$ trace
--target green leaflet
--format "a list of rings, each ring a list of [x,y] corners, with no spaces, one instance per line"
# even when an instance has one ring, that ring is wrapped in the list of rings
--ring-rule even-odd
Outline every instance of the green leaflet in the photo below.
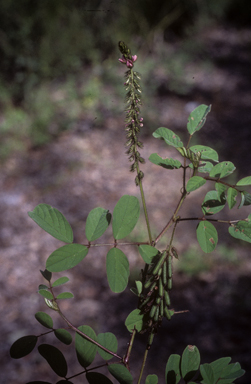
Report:
[[[69,243],[73,243],[73,234],[72,229],[70,225],[61,212],[51,206],[47,204],[40,204],[33,210],[27,214],[44,230],[55,238],[64,242]]]
[[[51,329],[53,328],[53,322],[52,318],[46,313],[44,312],[39,311],[41,312],[37,312],[35,315],[36,320],[45,327]]]
[[[69,278],[67,277],[62,277],[58,279],[52,284],[52,287],[54,287],[62,285],[69,281]]]
[[[126,256],[120,249],[116,248],[109,249],[106,259],[106,265],[107,277],[110,288],[114,293],[119,293],[125,290],[127,286],[130,272],[129,269],[129,264],[128,260]]]
[[[107,366],[110,373],[111,373],[120,384],[133,384],[133,379],[131,374],[127,369],[125,366],[117,364],[111,364]]]
[[[218,236],[217,231],[211,222],[204,220],[198,224],[196,231],[197,239],[201,248],[205,253],[209,253],[213,251],[215,248],[217,244],[218,240]]]
[[[106,210],[100,207],[97,207],[90,212],[87,218],[85,231],[87,239],[91,242],[101,237],[106,230],[110,223],[111,219],[111,215],[108,210]]]
[[[232,162],[224,161],[226,162],[222,162],[214,166],[210,172],[209,175],[211,177],[223,178],[233,173],[236,168]]]
[[[76,333],[75,338],[75,347],[77,355],[78,360],[81,366],[85,368],[89,366],[93,361],[96,355],[98,348],[96,345],[86,339],[82,336],[80,334]],[[88,336],[95,341],[97,341],[97,339],[96,335],[94,331],[91,327],[86,325],[81,325],[83,326],[78,327],[79,330]]]
[[[39,294],[45,298],[50,299],[48,300],[52,300],[53,298],[53,296],[51,292],[47,290],[43,289],[40,289],[38,292]]]
[[[201,187],[202,186],[206,183],[206,180],[203,178],[199,176],[192,176],[188,181],[188,182],[186,186],[186,190],[187,192],[191,192]]]
[[[38,338],[37,336],[33,335],[27,335],[29,336],[24,336],[15,341],[12,345],[10,349],[10,354],[11,358],[16,359],[22,358],[23,357],[29,354],[35,348]]]
[[[181,359],[180,355],[175,354],[171,354],[169,358],[166,365],[165,374],[165,380],[166,384],[178,384],[181,378],[180,367],[180,363]]]
[[[202,210],[204,214],[208,215],[215,214],[221,211],[225,206],[226,201],[226,197],[225,194],[221,194],[221,198],[219,201],[218,196],[218,192],[214,190],[215,191],[211,191],[207,192],[207,193],[202,204]]]
[[[139,332],[143,329],[143,324],[144,326],[143,319],[143,315],[139,309],[135,309],[128,315],[125,321],[125,324],[127,328],[130,333],[132,332],[134,328]]]
[[[238,207],[239,210],[242,206],[244,206],[251,205],[251,194],[250,194],[246,191],[242,191],[241,194],[241,202]]]
[[[64,356],[61,351],[57,348],[51,345],[47,344],[42,344],[38,346],[38,350],[41,356],[45,358],[52,369],[57,375],[61,377],[65,377],[67,374],[67,363]]]
[[[187,128],[190,135],[193,135],[195,132],[200,130],[203,126],[205,124],[206,118],[211,109],[211,104],[209,107],[203,104],[199,106],[192,111],[188,118]]]
[[[195,153],[201,152],[201,159],[204,160],[211,160],[217,162],[218,162],[218,153],[213,149],[209,147],[201,145],[197,145],[190,147],[190,150]]]
[[[216,181],[215,186],[215,188],[217,192],[218,200],[221,201],[224,197],[225,199],[225,192],[227,188],[227,186],[221,183],[217,183]]]
[[[114,237],[116,240],[121,239],[129,235],[134,228],[138,220],[140,212],[140,207],[138,199],[133,196],[125,195],[120,198],[114,209],[113,215],[112,228]]]
[[[246,177],[238,181],[236,185],[239,186],[251,185],[251,176],[247,176],[249,177]]]
[[[230,226],[228,230],[231,236],[235,238],[243,240],[247,242],[251,243],[251,222],[249,221],[239,221],[236,225],[232,226]]]
[[[185,349],[182,355],[181,360],[181,366],[180,364],[181,370],[181,375],[183,379],[187,382],[193,378],[199,367],[200,363],[200,354],[198,349],[196,346],[188,345]]]
[[[83,260],[88,253],[88,248],[82,244],[72,244],[66,245],[61,247],[53,252],[48,258],[46,262],[46,269],[52,272],[59,272],[73,268],[75,266]]]
[[[158,384],[158,376],[154,374],[150,375],[149,374],[146,378],[145,384]]]
[[[63,343],[67,345],[70,345],[72,341],[72,337],[70,333],[67,330],[63,329],[58,329],[54,330],[54,332],[55,335],[58,339],[59,340]]]
[[[107,332],[106,333],[102,333],[98,334],[97,339],[98,343],[102,345],[104,347],[115,353],[117,352],[118,346],[118,342],[116,337],[113,333]],[[114,356],[110,354],[99,348],[98,347],[98,352],[101,357],[105,360],[109,360]]]
[[[56,298],[57,299],[67,299],[72,298],[75,296],[70,292],[62,292],[64,293],[60,293]]]
[[[183,144],[181,140],[178,135],[177,135],[171,130],[167,128],[161,127],[160,126],[153,134],[153,136],[156,138],[164,140],[167,144],[172,146],[176,148],[179,147],[183,147]]]
[[[204,364],[200,366],[200,372],[203,378],[202,384],[203,383],[210,384],[214,384],[215,382],[214,372],[213,369],[210,364]]]
[[[213,164],[209,162],[205,162],[203,161],[201,166],[199,166],[198,171],[201,173],[210,173],[211,169],[212,171],[213,165]]]
[[[235,205],[237,201],[236,200],[236,196],[238,195],[238,191],[235,189],[231,187],[229,187],[227,193],[227,202],[230,210],[231,209],[232,209]]]
[[[140,254],[142,257],[145,263],[150,264],[152,263],[153,258],[157,255],[159,251],[156,248],[149,245],[140,245],[138,249],[139,249]]]
[[[167,169],[179,169],[182,165],[180,162],[180,161],[170,158],[166,158],[164,159],[160,157],[157,153],[154,153],[150,155],[149,160],[153,163]]]

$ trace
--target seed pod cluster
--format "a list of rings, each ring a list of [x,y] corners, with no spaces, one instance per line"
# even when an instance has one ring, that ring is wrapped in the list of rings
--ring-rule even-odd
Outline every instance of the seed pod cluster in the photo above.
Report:
[[[158,255],[154,263],[150,268],[148,272],[147,279],[144,285],[144,295],[141,295],[140,303],[139,304],[139,308],[146,317],[146,328],[156,331],[161,324],[164,316],[169,320],[171,319],[172,313],[170,309],[170,299],[169,292],[172,288],[172,252],[164,251]]]

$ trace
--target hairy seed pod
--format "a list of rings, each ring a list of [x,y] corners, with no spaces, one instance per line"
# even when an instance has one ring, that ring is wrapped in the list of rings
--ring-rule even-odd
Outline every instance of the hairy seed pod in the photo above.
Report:
[[[163,317],[164,315],[164,302],[165,301],[161,300],[160,305],[160,316]]]
[[[162,270],[162,277],[163,285],[165,286],[167,283],[167,263],[165,259]]]
[[[154,280],[155,276],[153,275],[150,276],[150,277],[144,285],[145,290],[146,289],[150,287]],[[155,280],[155,284],[156,286],[156,282]]]
[[[149,315],[150,318],[154,318],[155,313],[157,309],[157,305],[153,305],[151,308]]]
[[[152,272],[154,275],[157,274],[164,261],[166,257],[166,251],[164,251],[161,256]]]
[[[170,254],[168,257],[168,277],[169,279],[172,278],[172,257]]]
[[[158,293],[159,297],[161,297],[162,299],[163,295],[163,284],[161,276],[160,277],[158,281]]]
[[[154,317],[154,321],[157,322],[159,317],[159,307],[157,307]]]
[[[165,289],[164,294],[164,300],[165,304],[169,307],[171,302],[170,303],[170,298],[169,294]]]
[[[165,317],[169,320],[171,319],[171,315],[170,312],[166,306],[164,309],[164,313]]]
[[[168,290],[171,290],[172,288],[172,279],[168,278]]]
[[[149,336],[147,346],[147,350],[149,350],[153,342],[154,337],[154,333],[152,332]]]

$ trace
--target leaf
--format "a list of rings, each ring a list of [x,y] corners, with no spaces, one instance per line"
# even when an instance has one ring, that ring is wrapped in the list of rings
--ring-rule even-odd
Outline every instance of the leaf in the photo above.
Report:
[[[54,251],[48,258],[46,262],[46,267],[49,271],[54,272],[59,272],[70,269],[77,265],[79,263],[84,259],[88,252],[88,248],[86,246],[79,244],[68,244],[70,245],[65,245]]]
[[[53,328],[53,321],[52,319],[47,313],[43,312],[37,312],[35,315],[36,320],[45,327],[51,329]]]
[[[89,366],[93,361],[95,357],[98,347],[94,344],[86,339],[82,336],[80,334],[76,333],[75,340],[75,347],[77,355],[78,360],[81,366],[85,368]],[[79,330],[91,338],[95,341],[97,341],[97,339],[96,335],[94,331],[90,326],[84,325],[77,328],[79,329]]]
[[[227,193],[227,202],[230,210],[231,209],[232,209],[235,205],[237,201],[236,200],[236,196],[238,195],[238,191],[235,189],[231,187],[229,187]]]
[[[111,380],[102,374],[97,372],[87,372],[86,374],[86,378],[89,384],[114,384],[110,381]]]
[[[49,287],[43,284],[40,284],[38,288],[40,290],[44,289],[42,290],[48,290],[49,288]]]
[[[162,158],[156,153],[154,153],[150,155],[149,159],[152,163],[164,167],[162,168],[171,169],[179,169],[182,165],[180,162],[180,161],[170,158]]]
[[[138,220],[140,212],[140,207],[138,199],[133,196],[125,195],[120,198],[114,209],[113,216],[112,228],[114,237],[116,240],[121,239],[129,235],[134,228]]]
[[[59,328],[61,329],[58,329],[54,330],[54,333],[55,335],[58,339],[59,340],[63,343],[67,345],[70,345],[72,341],[72,337],[70,333],[67,330],[63,329]]]
[[[65,292],[61,293],[55,298],[60,299],[67,299],[72,298],[75,296],[70,292]]]
[[[243,178],[237,182],[236,186],[240,186],[251,185],[251,176],[246,176],[248,177]]]
[[[222,162],[214,166],[210,172],[209,175],[211,177],[223,178],[233,173],[236,168],[232,162],[230,162],[224,161],[226,162]]]
[[[153,258],[157,255],[159,251],[156,248],[149,245],[140,245],[138,248],[140,253],[145,263],[150,264],[152,263]]]
[[[161,127],[160,126],[153,134],[153,136],[156,138],[164,140],[167,144],[172,146],[176,148],[179,147],[183,147],[183,144],[181,140],[178,135],[177,135],[171,130],[167,128]]]
[[[114,376],[117,381],[121,384],[133,384],[133,379],[131,374],[127,369],[125,366],[117,364],[110,364],[109,366],[108,364],[108,369],[112,376]]]
[[[106,333],[102,333],[98,334],[97,339],[98,342],[104,347],[115,353],[117,352],[118,346],[118,342],[116,337],[113,333],[107,332]],[[105,360],[109,360],[114,356],[106,352],[100,348],[98,348],[98,352],[101,357]]]
[[[125,321],[125,325],[130,333],[135,329],[140,333],[143,328],[144,323],[143,318],[144,317],[143,315],[139,309],[135,309],[128,315]]]
[[[64,383],[69,384],[74,384],[68,380],[61,380],[56,383],[57,384],[62,384]]]
[[[175,354],[171,354],[169,358],[166,365],[165,374],[165,380],[166,384],[178,384],[181,378],[180,367],[180,363],[181,359],[180,355]]]
[[[50,282],[52,275],[52,273],[45,269],[44,271],[40,270],[40,272],[45,279]]]
[[[205,384],[214,384],[215,382],[214,373],[212,367],[211,368],[210,364],[204,364],[200,366],[200,372],[203,378],[202,383]]]
[[[218,200],[221,201],[223,197],[224,199],[225,197],[225,192],[227,188],[227,186],[221,183],[217,183],[216,181],[215,186],[215,188],[217,191]]]
[[[232,381],[244,375],[245,373],[245,371],[243,370],[238,362],[230,364],[227,367],[226,366],[220,376],[221,380],[219,380],[219,384],[220,382],[221,384],[225,382],[226,384],[226,380],[232,380]]]
[[[240,192],[241,197],[241,201],[238,207],[238,209],[242,208],[242,206],[244,205],[245,197],[245,196],[243,192],[244,191]]]
[[[85,231],[88,241],[93,241],[101,237],[108,227],[110,223],[111,219],[111,215],[108,210],[106,210],[100,207],[97,207],[90,212],[87,218]]]
[[[218,153],[213,149],[207,146],[200,145],[197,145],[190,147],[190,150],[196,154],[196,153],[200,152],[201,154],[201,159],[204,160],[211,160],[215,162],[218,162]]]
[[[29,382],[25,384],[52,384],[50,383],[46,381],[47,382],[43,381],[31,381],[33,382]]]
[[[211,105],[207,106],[203,104],[199,106],[192,111],[188,118],[187,128],[190,135],[193,135],[195,132],[200,130],[203,126],[205,124],[206,118],[211,109]]]
[[[39,204],[34,210],[28,213],[29,217],[30,217],[43,229],[52,236],[57,239],[67,243],[73,243],[73,234],[72,229],[70,225],[61,212],[51,206],[47,204]]]
[[[47,290],[43,289],[40,289],[38,292],[39,294],[45,298],[50,299],[48,300],[52,300],[53,298],[53,296],[51,292]]]
[[[192,176],[188,181],[188,182],[186,186],[186,190],[187,192],[191,192],[201,187],[202,186],[206,183],[206,180],[203,178],[199,176]]]
[[[62,285],[68,282],[69,280],[69,278],[67,277],[62,277],[58,279],[52,284],[52,287],[54,287]]]
[[[211,169],[212,171],[213,165],[213,164],[209,162],[203,162],[203,163],[200,167],[199,165],[198,171],[201,173],[210,173]]]
[[[135,281],[136,286],[137,290],[138,296],[142,293],[143,286],[141,281]]]
[[[196,346],[188,345],[185,349],[182,355],[181,362],[181,373],[182,377],[186,382],[192,379],[199,367],[200,361],[200,354],[198,349]]]
[[[154,374],[150,375],[149,374],[146,378],[145,384],[158,384],[158,376]]]
[[[202,204],[202,208],[203,214],[209,215],[211,214],[215,214],[219,212],[225,207],[226,201],[226,196],[222,194],[221,196],[221,200],[219,202],[218,196],[218,192],[216,191],[209,191],[206,195]]]
[[[64,356],[61,351],[57,348],[51,345],[47,344],[42,344],[38,346],[38,350],[41,356],[44,357],[52,369],[57,375],[61,377],[65,377],[67,374],[67,363]]]
[[[33,335],[27,335],[29,336],[24,336],[15,341],[12,345],[10,349],[10,354],[11,358],[16,359],[22,358],[23,357],[29,354],[35,348],[38,338],[37,336]]]
[[[127,286],[130,272],[129,271],[129,264],[128,260],[126,256],[120,249],[116,248],[111,248],[107,254],[106,261],[106,265],[107,277],[110,288],[114,293],[119,293],[125,290]]]
[[[222,358],[218,359],[210,364],[211,367],[213,371],[214,375],[215,383],[220,377],[222,372],[226,366],[230,363],[231,359],[230,357],[224,357],[226,358]]]
[[[246,191],[244,191],[242,192],[244,196],[244,200],[243,204],[244,206],[251,205],[251,194],[250,194]]]
[[[229,227],[229,232],[232,237],[243,240],[247,242],[251,243],[251,222],[249,221],[239,221],[236,225],[232,226]]]
[[[209,253],[213,251],[215,248],[217,244],[218,240],[218,236],[217,231],[213,225],[213,224],[205,220],[202,220],[198,225],[196,230],[197,238],[198,241],[201,248],[205,253]]]

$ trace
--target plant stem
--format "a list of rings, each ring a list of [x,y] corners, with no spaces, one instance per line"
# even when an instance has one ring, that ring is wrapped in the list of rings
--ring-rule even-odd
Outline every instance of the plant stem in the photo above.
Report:
[[[147,210],[143,188],[142,180],[140,180],[139,183],[140,190],[142,203],[145,217],[147,228],[149,240],[149,241],[152,246],[152,237],[150,227],[149,219],[148,215]],[[139,167],[137,164],[137,171],[139,174]]]

